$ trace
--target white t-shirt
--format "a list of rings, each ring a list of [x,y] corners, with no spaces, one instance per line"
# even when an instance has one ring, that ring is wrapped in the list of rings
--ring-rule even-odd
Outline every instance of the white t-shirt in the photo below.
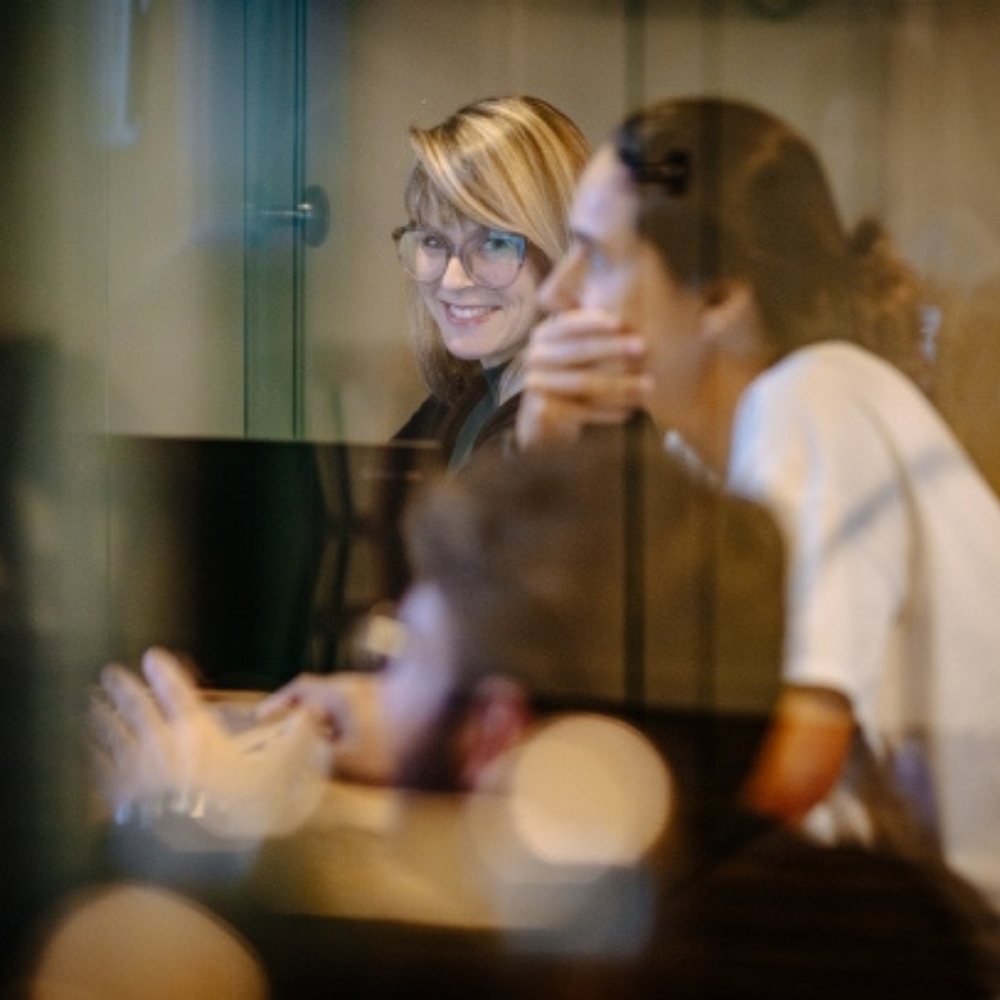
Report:
[[[864,731],[877,751],[892,751],[915,733],[922,739],[933,784],[942,843],[952,865],[1000,902],[1000,503],[936,411],[913,384],[888,363],[849,343],[829,342],[797,350],[757,378],[743,394],[736,412],[728,478],[732,490],[766,503],[778,517],[789,545],[789,612],[785,672],[787,681],[827,686],[847,694]]]

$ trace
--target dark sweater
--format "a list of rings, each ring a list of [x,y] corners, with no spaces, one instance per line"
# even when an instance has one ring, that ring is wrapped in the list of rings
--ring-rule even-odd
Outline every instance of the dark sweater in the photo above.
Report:
[[[501,368],[476,375],[456,401],[449,404],[432,395],[428,397],[393,437],[392,441],[434,441],[440,444],[446,461],[453,464],[462,431],[466,423],[474,413],[481,418],[482,414],[476,410],[490,396],[496,398]],[[471,443],[471,450],[475,451],[484,446],[498,447],[507,432],[513,430],[520,398],[516,395],[501,404],[495,405],[477,430]]]

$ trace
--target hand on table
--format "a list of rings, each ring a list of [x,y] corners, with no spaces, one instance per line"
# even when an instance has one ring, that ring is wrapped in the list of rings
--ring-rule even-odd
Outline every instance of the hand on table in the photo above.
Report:
[[[195,820],[215,836],[256,837],[289,832],[300,824],[317,805],[329,766],[330,748],[314,716],[307,710],[290,711],[274,722],[238,733],[229,733],[200,693],[179,659],[164,650],[151,649],[142,658],[142,672],[148,684],[122,666],[110,665],[101,674],[101,694],[91,705],[95,769],[100,790],[117,818],[156,819],[165,814],[182,815]]]
[[[321,722],[333,744],[333,772],[337,777],[374,783],[389,783],[396,771],[386,737],[381,698],[382,678],[377,674],[358,672],[344,672],[328,675],[302,674],[262,701],[255,712],[259,721],[267,721],[297,707],[305,707]]]
[[[571,443],[576,440],[586,424],[615,424],[625,422],[634,411],[643,407],[652,389],[652,379],[645,371],[646,343],[639,335],[625,331],[617,316],[594,309],[575,309],[555,314],[534,328],[525,357],[525,387],[518,413],[516,433],[519,446],[523,449],[545,444]]]

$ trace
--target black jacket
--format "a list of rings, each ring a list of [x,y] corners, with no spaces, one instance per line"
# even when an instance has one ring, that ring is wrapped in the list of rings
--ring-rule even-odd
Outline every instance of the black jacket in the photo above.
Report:
[[[446,461],[450,461],[461,429],[466,419],[490,388],[487,378],[480,374],[473,379],[455,402],[450,404],[445,403],[433,395],[428,397],[393,437],[392,441],[435,441],[440,444]],[[474,443],[474,450],[484,446],[499,446],[507,433],[514,428],[520,396],[516,395],[503,402],[481,428]]]

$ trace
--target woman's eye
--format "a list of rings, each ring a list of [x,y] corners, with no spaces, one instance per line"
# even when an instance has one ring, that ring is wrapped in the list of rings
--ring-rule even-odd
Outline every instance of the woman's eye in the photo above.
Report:
[[[514,256],[519,255],[521,246],[520,241],[511,235],[503,234],[490,234],[484,238],[481,246],[482,252],[492,256]]]

